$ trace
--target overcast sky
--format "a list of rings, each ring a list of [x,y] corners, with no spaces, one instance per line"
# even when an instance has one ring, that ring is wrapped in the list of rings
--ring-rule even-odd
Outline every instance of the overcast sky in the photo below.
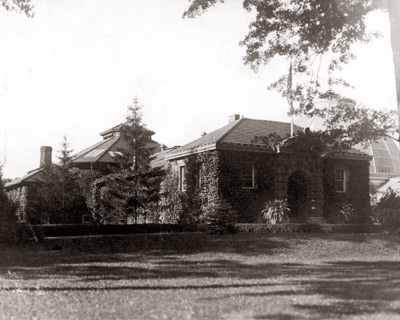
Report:
[[[242,9],[240,1],[227,1],[197,19],[182,19],[182,14],[190,2],[181,0],[121,0],[117,1],[101,0],[31,0],[35,5],[35,17],[30,19],[23,15],[0,11],[0,162],[4,164],[4,178],[16,178],[39,166],[40,145],[53,146],[55,156],[65,133],[72,148],[77,152],[101,140],[98,133],[122,122],[131,99],[136,95],[143,106],[144,122],[156,133],[154,139],[169,146],[184,144],[199,137],[203,131],[209,132],[226,124],[230,115],[236,113],[252,118],[287,121],[287,102],[276,93],[267,90],[267,86],[287,69],[287,64],[272,64],[255,73],[241,62],[245,49],[238,45],[246,33],[252,15]],[[395,105],[394,75],[389,38],[387,36],[368,45],[359,45],[355,49],[359,59],[345,69],[345,77],[355,85],[352,96],[369,107],[394,109]],[[388,34],[388,25],[385,14],[381,13],[370,17],[370,27]]]

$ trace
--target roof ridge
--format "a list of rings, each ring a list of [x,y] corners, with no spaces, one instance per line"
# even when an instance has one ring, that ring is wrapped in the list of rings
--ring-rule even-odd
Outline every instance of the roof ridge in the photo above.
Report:
[[[273,120],[260,119],[244,118],[240,119],[243,120],[241,119],[245,120],[258,121],[262,122],[275,123],[279,123],[290,124],[290,122],[277,121]]]
[[[242,118],[236,121],[235,122],[231,127],[231,128],[215,141],[216,144],[220,142],[225,136],[233,130],[233,128],[235,128],[239,123],[243,122],[244,119],[246,119],[246,118]]]

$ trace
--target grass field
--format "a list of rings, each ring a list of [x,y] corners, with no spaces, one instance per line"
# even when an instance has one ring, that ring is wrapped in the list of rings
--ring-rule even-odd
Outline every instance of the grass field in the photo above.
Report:
[[[0,319],[6,319],[284,319],[400,319],[400,237],[385,235],[309,234],[271,235],[241,234],[231,236],[208,236],[200,248],[187,251],[105,252],[45,251],[22,248],[1,247],[0,272]]]

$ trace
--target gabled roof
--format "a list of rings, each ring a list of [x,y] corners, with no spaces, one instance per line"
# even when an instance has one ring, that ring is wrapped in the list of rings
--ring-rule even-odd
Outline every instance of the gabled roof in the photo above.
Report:
[[[8,183],[5,184],[5,188],[8,189],[14,189],[32,183],[42,182],[43,180],[43,175],[42,171],[46,168],[45,167],[41,167],[30,171],[25,175],[19,178],[17,178]]]
[[[185,145],[171,152],[167,155],[167,159],[172,159],[184,156],[193,153],[220,148],[241,147],[264,149],[264,151],[271,151],[268,145],[254,143],[254,137],[259,136],[266,137],[271,134],[275,134],[283,138],[290,135],[290,131],[291,123],[243,118],[232,122],[227,125]],[[294,130],[297,131],[302,129],[295,125]]]
[[[166,154],[166,159],[171,160],[183,157],[195,153],[217,149],[230,150],[254,151],[259,152],[274,152],[267,144],[262,142],[258,143],[255,141],[255,137],[267,137],[272,134],[274,134],[282,138],[290,137],[291,123],[243,118],[232,122],[225,126]],[[331,156],[335,158],[352,159],[364,159],[369,160],[370,156],[359,150],[352,149],[347,151],[337,152]],[[303,130],[300,126],[294,125],[294,133]]]

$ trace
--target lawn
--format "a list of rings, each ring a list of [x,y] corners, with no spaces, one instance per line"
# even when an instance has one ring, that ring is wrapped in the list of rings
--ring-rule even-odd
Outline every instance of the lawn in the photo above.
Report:
[[[148,250],[144,252],[106,252],[79,252],[75,250],[48,251],[26,248],[1,247],[0,272],[0,319],[282,319],[400,319],[400,237],[386,235],[309,234],[270,235],[240,234],[231,236],[208,236],[199,248],[187,250]]]

